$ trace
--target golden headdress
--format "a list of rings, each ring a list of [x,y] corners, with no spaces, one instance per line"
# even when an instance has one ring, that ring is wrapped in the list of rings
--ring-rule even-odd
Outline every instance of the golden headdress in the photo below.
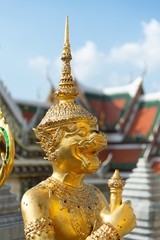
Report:
[[[51,106],[51,107],[46,114],[40,123],[37,128],[37,130],[44,129],[48,130],[46,129],[56,128],[62,125],[80,121],[86,121],[93,125],[97,124],[97,118],[93,116],[85,109],[79,105],[74,102],[74,101],[78,94],[78,91],[73,79],[72,78],[71,71],[70,62],[72,58],[71,53],[69,41],[68,20],[68,16],[66,20],[66,21],[64,45],[62,54],[61,59],[63,61],[62,72],[61,78],[59,82],[59,86],[56,91],[54,95],[58,98],[59,102],[58,104]]]

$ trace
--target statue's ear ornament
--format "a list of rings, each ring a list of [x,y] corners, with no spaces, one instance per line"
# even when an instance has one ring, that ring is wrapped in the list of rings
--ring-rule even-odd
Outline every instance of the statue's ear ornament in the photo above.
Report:
[[[52,162],[53,160],[53,162],[57,162],[59,158],[59,154],[60,156],[59,151],[60,150],[55,150],[55,151],[50,153],[49,156],[44,158],[44,159]]]
[[[36,135],[36,137],[41,141],[36,143],[41,146],[41,147],[44,151],[46,153],[47,157],[43,158],[49,161],[57,161],[59,157],[59,152],[56,148],[60,142],[63,137],[65,133],[65,130],[62,128],[59,127],[55,129],[49,129],[45,128],[41,129],[39,127],[39,132],[37,129],[33,129]]]

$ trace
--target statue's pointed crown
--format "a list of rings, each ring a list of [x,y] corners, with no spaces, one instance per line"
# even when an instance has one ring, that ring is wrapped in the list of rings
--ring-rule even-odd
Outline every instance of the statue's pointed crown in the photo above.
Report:
[[[39,125],[38,126],[37,131],[39,127],[40,128],[57,127],[61,125],[68,124],[74,122],[82,121],[86,121],[93,125],[97,124],[97,120],[96,117],[92,116],[88,111],[79,105],[74,102],[74,101],[78,94],[78,90],[76,85],[72,77],[71,72],[70,62],[72,58],[71,53],[69,41],[68,15],[67,17],[66,22],[65,32],[65,36],[63,50],[61,58],[62,62],[63,60],[62,73],[61,78],[59,82],[59,85],[55,93],[55,96],[59,99],[59,103],[55,105],[51,106],[51,107],[46,114]]]

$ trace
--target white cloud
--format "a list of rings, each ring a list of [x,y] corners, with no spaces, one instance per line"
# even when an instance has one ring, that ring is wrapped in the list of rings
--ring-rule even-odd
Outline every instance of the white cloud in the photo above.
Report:
[[[134,80],[130,74],[120,74],[116,72],[111,72],[108,76],[108,82],[111,83],[112,86],[117,86],[121,83],[127,84],[129,81],[133,81]]]
[[[56,77],[60,77],[61,76],[61,72],[62,66],[61,56],[59,55],[55,60],[53,64],[53,68],[55,68],[55,75]]]
[[[45,73],[47,68],[50,64],[50,60],[44,57],[40,56],[37,57],[32,59],[30,59],[28,65],[29,63],[29,66],[37,70],[43,72],[41,73]]]
[[[77,78],[84,82],[87,80],[91,82],[92,77],[94,78],[100,76],[100,72],[105,70],[104,69],[106,60],[106,57],[104,53],[98,50],[95,44],[96,43],[90,42],[92,41],[87,41],[85,45],[81,48],[74,52],[73,53],[73,61],[72,66],[73,72]]]
[[[94,88],[115,86],[118,85],[125,84],[129,82],[142,73],[145,67],[147,67],[147,73],[150,78],[154,75],[154,76],[158,76],[154,73],[160,73],[160,22],[154,19],[152,19],[149,23],[143,22],[141,24],[144,38],[140,41],[132,42],[127,42],[122,45],[118,47],[114,47],[107,53],[104,51],[100,51],[94,42],[90,41],[87,41],[84,46],[73,52],[72,53],[73,59],[71,63],[72,67],[72,73],[78,80],[86,85]],[[50,64],[50,60],[44,57],[40,56],[29,60],[29,66],[38,70],[44,73],[46,69]],[[59,80],[62,63],[59,56],[52,65],[54,69],[54,75],[53,79],[56,79],[56,83]],[[154,84],[149,83],[150,79],[144,82],[150,84],[150,88],[154,89],[158,84],[159,79],[151,79]]]
[[[112,48],[108,57],[108,60],[111,64],[111,62],[115,64],[123,64],[127,62],[129,62],[134,65],[141,69],[143,69],[145,63],[147,62],[149,72],[154,70],[160,67],[160,23],[153,19],[148,23],[142,22],[142,29],[144,34],[144,38],[143,42],[127,43],[124,44],[118,48]]]
[[[160,67],[160,23],[153,18],[149,23],[142,22],[141,24],[144,37],[141,41],[125,43],[121,46],[112,48],[109,53],[99,51],[95,43],[90,41],[87,41],[84,46],[73,53],[73,58],[72,69],[74,73],[78,80],[89,85],[93,82],[94,86],[92,87],[103,85],[104,87],[123,84],[131,80],[131,76],[130,71],[136,73],[135,77],[137,77],[137,74],[141,74],[147,66],[147,72],[151,74],[155,71],[159,71]],[[100,83],[103,82],[103,84]]]

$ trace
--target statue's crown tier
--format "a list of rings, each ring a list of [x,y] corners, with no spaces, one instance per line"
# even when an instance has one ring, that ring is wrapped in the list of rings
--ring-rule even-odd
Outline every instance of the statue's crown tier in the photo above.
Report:
[[[65,38],[62,55],[61,59],[62,59],[63,64],[62,69],[62,73],[61,78],[59,82],[59,88],[58,86],[56,93],[55,91],[55,96],[59,99],[59,103],[57,104],[52,106],[48,111],[38,126],[37,130],[43,129],[43,127],[51,127],[55,128],[61,125],[67,124],[79,121],[84,121],[88,122],[92,125],[98,124],[97,123],[97,118],[93,116],[85,109],[79,105],[75,103],[74,102],[74,101],[78,94],[78,90],[76,85],[73,79],[72,78],[71,71],[70,62],[72,58],[71,53],[69,41],[68,19],[68,16],[67,18],[65,32]]]
[[[47,127],[48,126],[56,127],[60,125],[68,124],[73,122],[82,121],[86,121],[93,125],[97,124],[97,118],[92,115],[86,110],[79,105],[73,102],[67,103],[69,102],[57,104],[52,106],[48,111],[44,117],[39,125],[39,127],[43,126]]]

